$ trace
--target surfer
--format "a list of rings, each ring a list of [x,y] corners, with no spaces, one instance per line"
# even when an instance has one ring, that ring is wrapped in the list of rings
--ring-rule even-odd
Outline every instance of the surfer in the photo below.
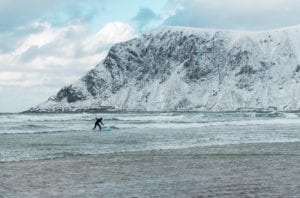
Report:
[[[93,129],[95,130],[98,125],[100,132],[101,130],[101,123],[104,127],[104,124],[102,122],[102,117],[98,118],[96,116],[96,120],[95,125]]]

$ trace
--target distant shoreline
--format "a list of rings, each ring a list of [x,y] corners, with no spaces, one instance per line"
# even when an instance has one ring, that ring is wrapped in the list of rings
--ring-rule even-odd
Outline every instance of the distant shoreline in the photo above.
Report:
[[[76,110],[72,111],[68,110],[64,111],[63,110],[55,111],[32,111],[26,110],[28,111],[18,112],[21,114],[42,113],[41,114],[46,113],[44,114],[61,113],[180,113],[184,112],[191,113],[300,113],[300,110],[279,111],[275,110],[261,109],[252,109],[242,110],[222,111],[205,111],[189,110],[191,111],[185,110],[176,110],[158,111],[154,111],[134,110],[105,110],[95,109],[89,110],[79,109],[81,110]]]

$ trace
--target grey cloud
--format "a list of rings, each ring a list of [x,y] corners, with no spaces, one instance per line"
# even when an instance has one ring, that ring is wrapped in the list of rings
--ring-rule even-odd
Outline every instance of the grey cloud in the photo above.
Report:
[[[33,20],[33,19],[40,18],[43,13],[54,8],[55,3],[51,3],[53,2],[49,0],[42,1],[34,0],[14,1],[6,0],[2,0],[0,6],[0,31],[9,31],[14,28],[29,22]]]
[[[41,102],[41,98],[46,98],[54,94],[57,90],[55,89],[45,89],[45,87],[36,87],[28,89],[24,89],[23,87],[16,86],[12,86],[10,87],[0,87],[0,104],[2,104],[0,110],[2,112],[19,112],[24,111],[33,106],[40,103]],[[31,97],[33,96],[40,96],[38,97]]]
[[[169,25],[186,26],[201,27],[214,28],[259,30],[277,28],[285,26],[296,25],[300,23],[300,2],[292,0],[268,0],[264,1],[254,0],[246,0],[242,1],[234,0],[213,0],[209,1],[203,0],[184,0],[180,1],[176,0],[169,0],[168,5],[177,5],[178,9],[176,10],[175,15],[171,16],[165,20],[164,24]]]
[[[41,57],[39,58],[48,57],[64,58],[62,57],[66,58],[66,54],[60,52],[59,47],[61,46],[57,46],[56,43],[50,43],[50,44],[39,47],[35,46],[32,46],[23,53],[22,53],[20,57],[20,61],[23,63],[27,63],[32,61],[36,58]]]
[[[0,54],[2,53],[6,53],[14,50],[24,38],[28,37],[28,35],[36,33],[38,33],[44,30],[44,27],[40,26],[32,26],[28,25],[30,26],[23,27],[10,32],[0,32]]]
[[[137,22],[140,30],[141,30],[151,22],[155,20],[158,20],[160,17],[150,9],[148,8],[141,8],[135,17],[132,18],[133,21]]]
[[[79,34],[75,31],[66,31],[68,32],[61,33],[57,39],[49,43],[39,47],[37,46],[33,46],[29,47],[26,51],[22,53],[20,57],[20,61],[25,63],[31,61],[36,58],[41,57],[51,57],[49,56],[64,58],[71,58],[66,56],[70,56],[75,59],[76,58],[80,58],[86,56],[87,54],[83,52],[80,46],[80,42],[81,42],[85,35],[81,35]],[[67,45],[73,45],[71,49],[68,49],[71,51],[65,52],[67,51],[63,51],[63,48]]]
[[[76,19],[86,21],[92,20],[95,15],[102,9],[103,3],[108,0],[87,0],[82,3],[81,1],[67,0],[62,1],[58,0],[26,0],[18,1],[4,0],[0,0],[0,32],[7,32],[15,29],[16,27],[24,25],[29,24],[33,21],[41,21],[46,20],[58,25],[63,24],[67,21]]]
[[[41,49],[36,46],[31,46],[33,47],[30,47],[27,51],[22,54],[21,59],[22,62],[26,62],[30,61],[39,55],[40,55],[41,51]]]

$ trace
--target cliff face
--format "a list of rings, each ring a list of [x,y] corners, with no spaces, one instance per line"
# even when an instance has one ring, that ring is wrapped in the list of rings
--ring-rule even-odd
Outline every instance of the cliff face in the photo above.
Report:
[[[125,110],[138,110],[159,111],[182,110],[217,111],[231,111],[247,109],[265,110],[269,109],[278,110],[300,110],[300,27],[294,27],[264,32],[241,32],[168,27],[164,27],[156,31],[132,40],[114,45],[110,50],[106,58],[92,70],[75,83],[61,89],[57,94],[38,106],[30,109],[30,111],[80,111],[106,109]]]

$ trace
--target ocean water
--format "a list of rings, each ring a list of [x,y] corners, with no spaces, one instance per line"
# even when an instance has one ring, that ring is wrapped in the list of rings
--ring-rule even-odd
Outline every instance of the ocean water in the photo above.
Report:
[[[292,113],[214,113],[182,112],[170,113],[158,112],[156,113],[111,113],[91,114],[87,113],[67,114],[0,114],[0,162],[28,160],[49,159],[58,158],[68,156],[97,154],[104,153],[114,153],[136,151],[186,148],[199,146],[228,145],[232,145],[248,143],[271,143],[300,142],[300,114]],[[92,131],[96,117],[103,117],[105,128],[101,133],[98,128]]]

